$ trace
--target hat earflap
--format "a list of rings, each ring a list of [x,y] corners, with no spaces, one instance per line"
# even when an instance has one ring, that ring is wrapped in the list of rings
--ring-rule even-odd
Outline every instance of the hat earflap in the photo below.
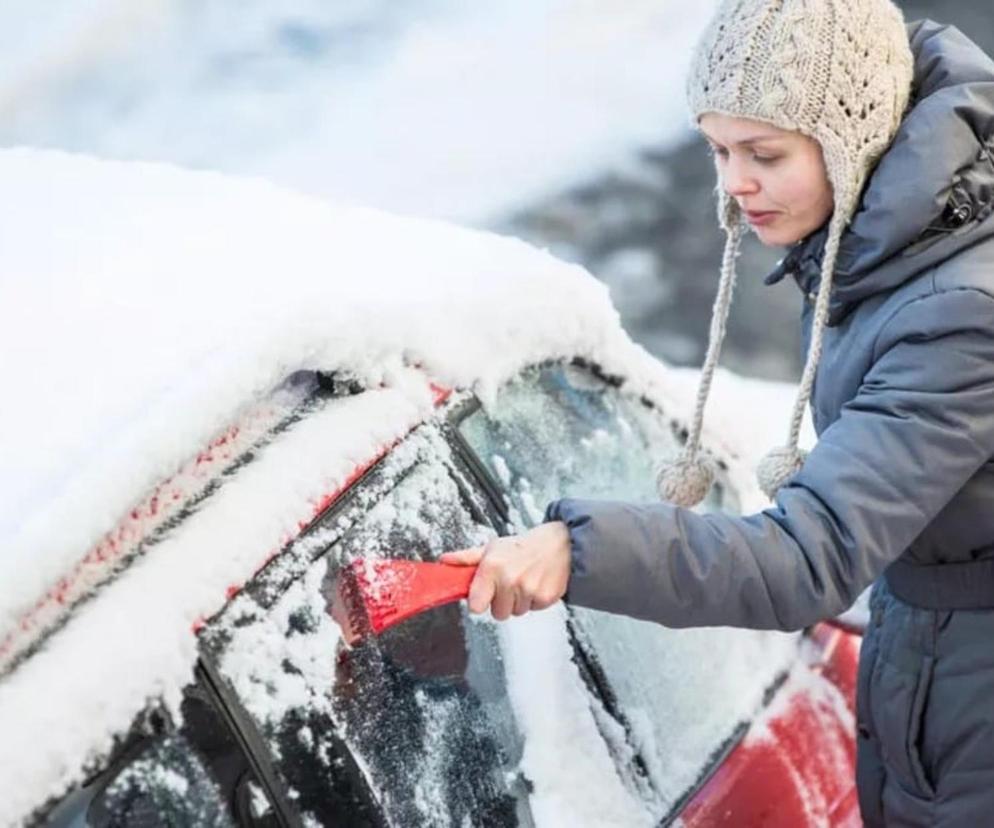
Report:
[[[757,477],[760,488],[772,500],[779,489],[800,470],[807,455],[798,445],[804,413],[809,403],[822,350],[823,336],[828,319],[835,266],[842,235],[848,220],[847,213],[837,207],[830,221],[829,232],[826,240],[820,278],[813,314],[811,336],[803,374],[793,408],[787,445],[769,450],[757,466]]]
[[[699,381],[694,413],[686,444],[676,458],[662,464],[657,473],[657,489],[661,498],[678,506],[691,507],[701,502],[710,490],[715,478],[715,463],[709,456],[701,454],[700,445],[704,411],[723,341],[736,278],[736,265],[742,234],[741,214],[736,203],[721,192],[720,217],[727,234],[718,291],[713,308],[707,353]]]

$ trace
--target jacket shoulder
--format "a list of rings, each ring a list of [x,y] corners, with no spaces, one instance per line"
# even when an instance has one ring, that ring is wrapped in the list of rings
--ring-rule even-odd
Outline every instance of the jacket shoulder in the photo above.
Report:
[[[939,293],[957,290],[975,290],[994,298],[994,236],[963,250],[935,267],[931,272],[934,292]]]
[[[969,249],[912,279],[892,294],[884,305],[877,330],[875,354],[879,355],[898,341],[911,339],[921,341],[938,338],[952,334],[968,332],[985,340],[994,340],[994,244],[983,244]]]

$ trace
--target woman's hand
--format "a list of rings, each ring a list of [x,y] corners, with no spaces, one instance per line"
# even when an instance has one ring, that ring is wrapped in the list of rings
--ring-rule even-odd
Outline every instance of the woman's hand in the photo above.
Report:
[[[531,610],[545,609],[561,599],[567,588],[570,571],[570,545],[568,529],[563,521],[541,524],[520,535],[495,538],[482,547],[446,553],[440,557],[441,562],[453,565],[479,565],[467,598],[470,612],[483,613],[488,607],[496,620],[506,620],[512,613],[518,617]]]

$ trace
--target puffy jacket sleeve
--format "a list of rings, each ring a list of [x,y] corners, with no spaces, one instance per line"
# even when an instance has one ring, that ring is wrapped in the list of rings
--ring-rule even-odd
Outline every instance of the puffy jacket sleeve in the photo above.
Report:
[[[724,625],[766,629],[795,630],[844,611],[883,570],[904,551],[950,499],[994,454],[994,300],[983,292],[964,288],[919,298],[900,308],[882,329],[876,343],[874,361],[859,390],[834,423],[824,431],[801,471],[778,492],[775,507],[748,517],[698,513],[663,503],[643,504],[567,499],[549,504],[545,519],[565,521],[570,530],[573,562],[566,600],[575,604],[655,621],[673,627]]]

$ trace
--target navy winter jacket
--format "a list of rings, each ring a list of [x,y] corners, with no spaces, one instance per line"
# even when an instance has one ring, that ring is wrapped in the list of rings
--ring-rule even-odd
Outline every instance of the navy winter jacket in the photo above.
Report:
[[[818,442],[799,473],[777,493],[775,507],[750,517],[698,513],[663,503],[642,505],[569,499],[550,504],[546,518],[567,523],[573,545],[568,601],[679,627],[718,625],[796,630],[843,611],[882,574],[872,601],[874,622],[863,648],[859,689],[859,788],[866,824],[994,825],[994,62],[956,29],[925,22],[909,27],[916,60],[913,100],[891,147],[875,169],[840,250],[830,318],[812,400]],[[825,238],[823,229],[794,247],[768,282],[792,276],[806,297],[803,317],[806,340]]]

